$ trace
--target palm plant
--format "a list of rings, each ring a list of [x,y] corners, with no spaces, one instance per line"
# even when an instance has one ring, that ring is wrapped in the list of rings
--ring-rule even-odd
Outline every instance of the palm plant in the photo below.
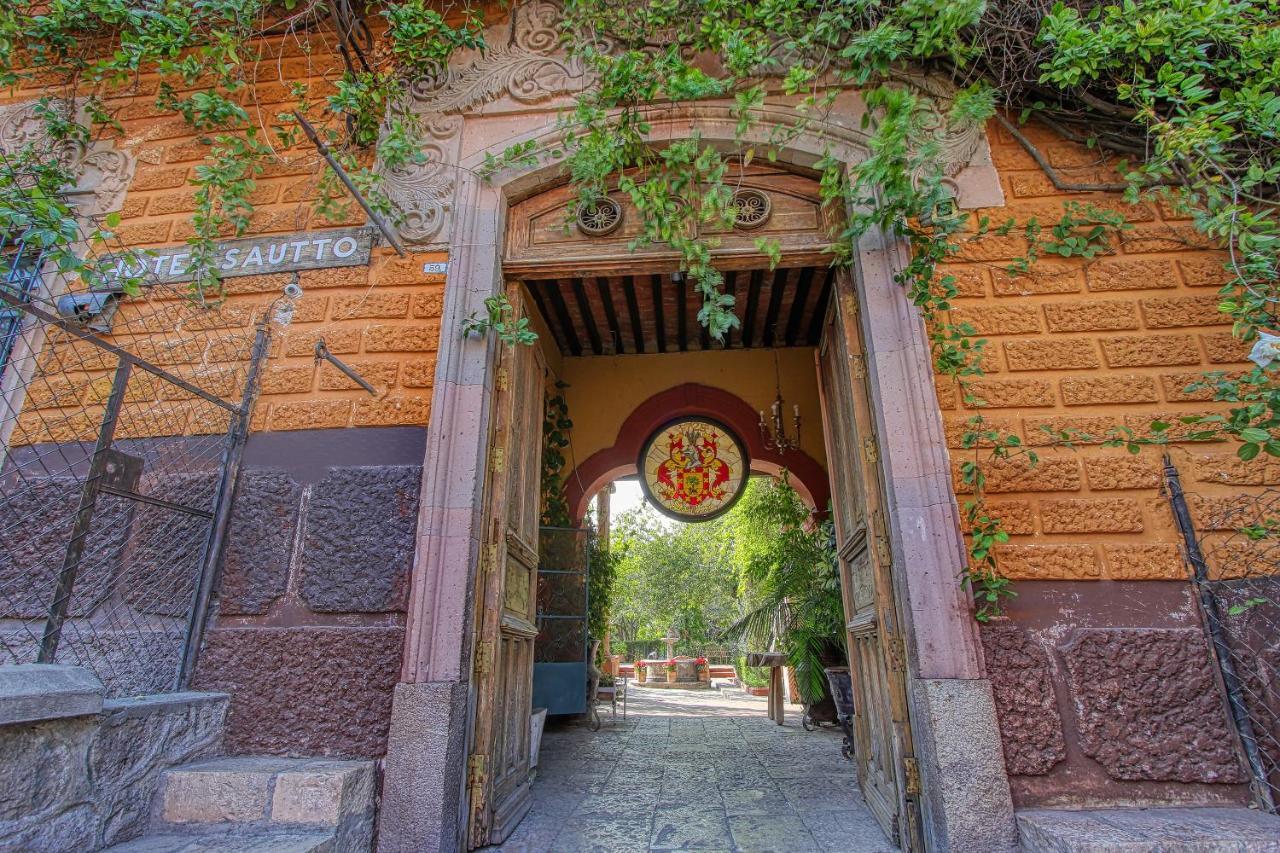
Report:
[[[783,479],[755,481],[727,519],[734,536],[734,554],[744,612],[726,629],[726,635],[758,648],[784,652],[795,673],[797,685],[805,702],[816,703],[828,693],[823,666],[845,659],[843,606],[831,522],[809,526],[809,511],[783,475]]]

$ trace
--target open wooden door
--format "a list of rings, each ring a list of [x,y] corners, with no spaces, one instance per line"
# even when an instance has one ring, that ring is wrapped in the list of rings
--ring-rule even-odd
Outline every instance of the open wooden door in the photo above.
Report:
[[[537,633],[533,613],[538,555],[541,444],[546,365],[539,346],[499,344],[487,475],[486,512],[478,578],[474,680],[475,701],[473,739],[468,762],[469,844],[471,848],[502,842],[530,809],[530,723],[534,640]],[[515,282],[506,291],[517,317],[526,316],[523,289]]]
[[[856,297],[846,274],[837,278],[836,298],[832,300],[818,354],[819,382],[822,396],[825,438],[833,490],[833,505],[855,707],[854,738],[859,783],[868,806],[890,839],[907,851],[924,850],[919,825],[919,782],[912,750],[907,705],[904,644],[892,586],[892,560],[878,464],[879,454],[866,379],[867,372],[859,328]]]

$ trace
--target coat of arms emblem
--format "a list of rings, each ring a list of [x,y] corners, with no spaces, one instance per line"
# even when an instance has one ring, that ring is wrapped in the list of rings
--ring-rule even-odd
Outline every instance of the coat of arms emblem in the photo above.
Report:
[[[664,513],[683,520],[708,520],[727,510],[741,493],[747,467],[747,456],[741,443],[727,427],[707,419],[684,419],[661,428],[646,442],[640,462],[643,486],[651,501]]]

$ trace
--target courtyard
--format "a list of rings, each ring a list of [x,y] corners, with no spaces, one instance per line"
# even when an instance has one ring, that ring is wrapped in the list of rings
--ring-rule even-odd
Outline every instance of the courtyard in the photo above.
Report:
[[[894,851],[864,805],[856,783],[854,763],[840,757],[841,736],[837,728],[806,732],[801,725],[800,705],[788,705],[786,725],[778,726],[766,717],[766,698],[749,696],[724,681],[707,691],[656,690],[631,685],[626,718],[611,719],[607,706],[602,709],[602,728],[593,734],[586,725],[549,723],[543,737],[531,811],[504,845],[490,849],[507,853],[698,850],[875,853]]]

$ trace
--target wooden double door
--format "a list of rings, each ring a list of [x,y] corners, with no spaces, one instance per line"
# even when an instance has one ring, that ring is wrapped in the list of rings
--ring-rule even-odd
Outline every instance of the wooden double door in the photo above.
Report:
[[[537,632],[534,613],[538,559],[540,480],[546,365],[539,346],[499,344],[492,408],[490,443],[486,469],[486,503],[477,584],[473,681],[473,716],[472,739],[467,768],[469,849],[502,842],[530,809],[531,800],[530,726],[534,643]],[[513,283],[506,292],[517,317],[528,316],[521,286]]]
[[[886,516],[877,438],[867,381],[867,364],[859,328],[858,303],[847,273],[839,275],[817,355],[827,451],[855,709],[854,736],[858,780],[869,809],[892,841],[906,851],[923,850],[919,811],[920,787],[908,716],[905,643],[893,588],[893,558]]]

